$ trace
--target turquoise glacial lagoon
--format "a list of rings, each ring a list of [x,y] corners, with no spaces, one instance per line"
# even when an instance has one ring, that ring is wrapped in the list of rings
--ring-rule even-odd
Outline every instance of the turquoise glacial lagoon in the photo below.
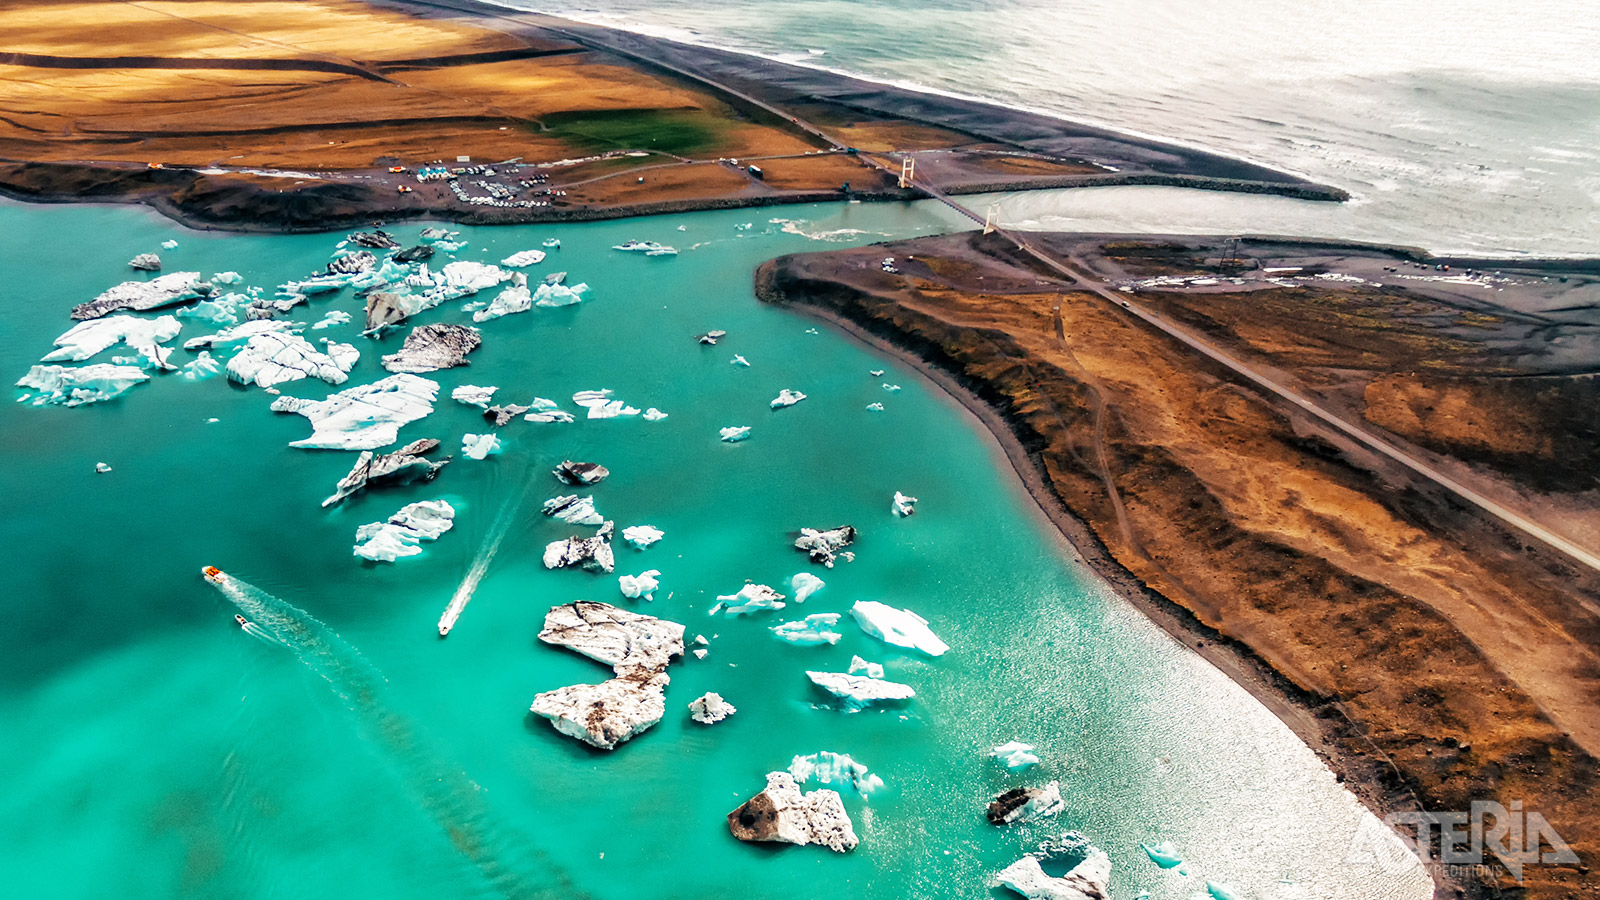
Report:
[[[311,432],[303,417],[270,412],[262,389],[160,374],[115,401],[72,408],[0,405],[0,478],[6,509],[0,645],[0,864],[9,897],[94,898],[486,898],[512,894],[598,898],[911,898],[1001,896],[987,878],[1047,837],[1077,829],[1110,854],[1114,897],[1191,898],[1215,881],[1248,898],[1405,898],[1430,894],[1420,865],[1388,870],[1352,853],[1352,836],[1375,821],[1262,705],[1107,591],[1032,506],[992,439],[950,398],[903,365],[807,319],[754,302],[751,269],[773,255],[959,228],[937,207],[837,205],[704,213],[580,225],[463,229],[457,258],[492,262],[556,236],[563,244],[530,277],[562,269],[593,287],[589,302],[483,322],[484,344],[467,367],[427,375],[443,386],[435,413],[402,429],[400,441],[436,436],[457,457],[432,484],[368,491],[330,510],[318,507],[354,454],[287,447]],[[127,259],[159,251],[168,270],[235,271],[266,291],[325,266],[341,235],[245,236],[190,231],[137,208],[0,205],[5,293],[0,350],[15,381],[71,326],[67,310],[130,276]],[[710,639],[709,655],[673,665],[664,721],[611,754],[588,749],[527,712],[536,692],[610,677],[605,666],[535,640],[549,606],[596,599],[671,619]],[[847,752],[886,782],[871,798],[844,797],[862,843],[853,853],[735,842],[723,818],[796,754]],[[644,552],[619,543],[617,574],[662,571],[654,603],[623,600],[615,577],[541,567],[546,542],[591,531],[540,516],[539,502],[563,492],[549,470],[564,458],[603,462],[614,474],[590,492],[608,520],[658,526],[667,537]],[[459,454],[461,434],[488,430],[476,410],[448,399],[451,386],[498,385],[502,402],[602,389],[671,417],[506,425],[503,453],[478,462]],[[769,627],[871,598],[917,611],[953,649],[936,660],[897,650],[841,620],[837,646],[785,645]],[[198,575],[210,563],[325,623],[336,658],[319,672],[286,646],[254,639],[234,624],[234,607]],[[416,557],[375,565],[351,556],[355,530],[417,500],[439,498],[457,508],[456,526]],[[909,706],[849,714],[824,704],[804,670],[844,671],[854,654],[879,663],[919,694]],[[308,323],[343,308],[357,321],[309,335],[356,343],[363,355],[345,387],[376,381],[405,329],[377,342],[357,336],[361,302],[347,290],[295,310]],[[982,804],[1004,788],[1059,779],[1067,808],[1055,819],[1002,831],[984,822]],[[749,580],[779,587],[804,570],[828,582],[803,605],[741,618],[707,617],[711,605]],[[508,501],[519,504],[470,606],[446,641],[434,626]],[[855,561],[821,570],[790,546],[795,530],[849,523],[861,529]],[[688,721],[688,701],[717,690],[739,713],[709,729]],[[1010,774],[985,754],[1012,738],[1034,744],[1042,765]],[[650,258],[609,249],[635,237],[679,246],[679,257]],[[1139,845],[1170,840],[1187,862],[1160,870]],[[416,324],[469,321],[457,300],[416,317]],[[307,380],[281,385],[284,395],[319,398],[340,388]],[[894,490],[921,498],[913,518],[890,515]],[[767,406],[786,387],[810,396],[789,410]],[[719,428],[751,425],[745,443],[720,443]],[[729,332],[715,348],[692,340],[710,328]],[[180,342],[214,329],[188,318]],[[391,229],[410,243],[421,225]]]

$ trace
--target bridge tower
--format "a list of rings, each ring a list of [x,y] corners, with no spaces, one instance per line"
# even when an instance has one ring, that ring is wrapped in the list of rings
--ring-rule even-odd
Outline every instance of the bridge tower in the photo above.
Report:
[[[898,186],[903,189],[911,187],[915,176],[915,158],[909,155],[902,158],[902,169],[899,177]]]
[[[1000,216],[999,208],[997,204],[990,204],[987,210],[983,230],[984,235],[990,234],[997,230],[1000,224],[999,216]]]

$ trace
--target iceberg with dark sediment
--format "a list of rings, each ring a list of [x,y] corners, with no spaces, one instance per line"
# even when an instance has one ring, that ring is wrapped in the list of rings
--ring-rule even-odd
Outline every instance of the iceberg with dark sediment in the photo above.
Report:
[[[544,566],[550,569],[580,566],[586,569],[603,571],[609,573],[614,570],[614,554],[611,542],[613,523],[605,522],[594,536],[589,538],[571,537],[566,540],[551,542],[545,548],[542,559]]]
[[[513,404],[503,404],[486,407],[482,416],[496,427],[502,427],[518,416],[528,412],[532,407]]]
[[[801,620],[787,622],[771,628],[772,633],[779,639],[794,644],[805,646],[831,645],[837,643],[843,636],[831,628],[836,625],[841,617],[839,613],[820,613],[807,616]]]
[[[1034,746],[1013,740],[995,747],[989,752],[989,756],[997,760],[1008,769],[1013,771],[1033,766],[1039,764],[1040,760],[1033,752]]]
[[[834,790],[820,789],[803,794],[793,776],[786,771],[767,774],[766,789],[727,815],[730,831],[738,840],[750,842],[780,842],[798,845],[819,845],[841,853],[852,850],[859,842],[839,794]]]
[[[378,263],[377,257],[369,250],[362,249],[356,252],[347,254],[339,257],[330,262],[326,268],[326,275],[355,275],[370,271],[377,267]]]
[[[531,249],[515,253],[501,260],[500,266],[517,268],[531,266],[541,263],[546,257],[546,253],[540,250]]]
[[[351,345],[328,341],[324,345],[326,352],[320,352],[299,335],[283,332],[269,332],[254,336],[228,361],[227,370],[229,379],[245,385],[253,383],[263,388],[310,377],[335,385],[344,383],[359,358],[359,350]]]
[[[100,363],[79,367],[71,367],[56,365],[35,365],[17,382],[17,386],[32,389],[36,393],[22,399],[30,399],[33,405],[58,405],[71,407],[109,400],[121,395],[134,386],[150,379],[140,367]]]
[[[146,281],[128,281],[117,285],[100,294],[95,300],[74,307],[70,314],[73,320],[86,320],[97,318],[119,310],[144,311],[182,303],[198,298],[209,291],[210,285],[200,281],[198,272],[176,272]]]
[[[986,811],[986,817],[991,824],[999,825],[1018,824],[1055,815],[1066,808],[1057,781],[1052,781],[1040,788],[1019,787],[1004,792],[989,804]]]
[[[160,270],[162,265],[159,256],[153,253],[141,253],[132,258],[128,264],[131,269],[154,272]]]
[[[859,708],[878,703],[903,701],[915,698],[915,690],[907,685],[885,680],[840,673],[806,671],[808,678],[821,689],[832,695],[845,701],[852,707]]]
[[[472,385],[463,385],[452,389],[451,398],[456,401],[471,406],[475,406],[481,409],[487,409],[498,387],[483,387]]]
[[[864,632],[892,645],[917,650],[931,656],[939,656],[948,651],[949,647],[931,631],[926,620],[910,611],[896,608],[876,601],[857,601],[850,612]]]
[[[857,536],[857,530],[851,526],[841,526],[836,528],[825,530],[802,528],[800,536],[794,543],[795,548],[807,553],[812,562],[819,563],[831,568],[843,549],[853,543]]]
[[[440,441],[433,439],[423,439],[411,443],[389,454],[375,454],[370,451],[362,451],[351,471],[338,482],[334,493],[322,502],[323,507],[331,506],[368,487],[431,481],[442,467],[450,462],[449,456],[436,462],[424,458],[440,446]]]
[[[348,236],[348,241],[352,242],[359,246],[376,249],[397,249],[400,245],[391,234],[378,229],[368,232],[354,232]]]
[[[892,500],[891,510],[897,517],[908,517],[914,514],[918,498],[907,496],[896,490]]]
[[[487,456],[500,453],[503,444],[496,434],[463,434],[462,443],[462,453],[466,456],[475,460],[484,460]]]
[[[420,542],[435,540],[453,527],[454,510],[445,500],[430,500],[410,504],[402,508],[385,522],[362,525],[357,529],[354,555],[370,560],[392,562],[399,558],[421,554]]]
[[[609,470],[601,464],[566,460],[559,464],[552,473],[558,480],[569,485],[595,485],[610,475]],[[625,529],[624,537],[628,536]]]
[[[1091,846],[1076,865],[1064,875],[1057,877],[1048,875],[1041,866],[1041,857],[1050,858],[1046,853],[1030,853],[1008,866],[995,876],[996,883],[1011,889],[1029,900],[1106,900],[1110,897],[1109,886],[1111,864],[1108,856],[1104,851]]]
[[[659,570],[648,570],[638,575],[624,575],[619,577],[619,589],[623,596],[629,599],[643,599],[649,601],[653,600],[653,592],[659,588]]]
[[[545,516],[557,518],[570,524],[594,526],[602,525],[605,521],[595,510],[593,498],[586,496],[568,495],[550,499],[543,504],[542,511]]]
[[[796,603],[803,603],[810,596],[823,588],[826,584],[822,579],[809,573],[801,572],[791,577],[790,584],[793,591],[793,597]]]
[[[419,373],[435,371],[465,364],[467,355],[481,346],[481,334],[474,328],[451,324],[435,324],[416,327],[406,338],[399,352],[382,357],[383,367],[392,372]]]
[[[831,787],[848,788],[860,796],[866,797],[884,786],[883,780],[847,754],[823,751],[814,754],[794,756],[788,769],[789,774],[802,786],[812,781]]]
[[[773,409],[786,408],[806,399],[808,396],[800,392],[787,389],[783,389],[776,398],[771,401],[770,406]]]
[[[284,396],[275,399],[270,407],[273,411],[294,413],[305,416],[314,427],[311,437],[290,443],[291,447],[347,450],[376,449],[394,443],[399,427],[431,414],[439,387],[436,382],[410,374],[396,374],[373,383],[340,391],[323,400],[313,400]]]
[[[670,663],[684,654],[683,625],[594,602],[580,601],[551,608],[538,638],[543,642],[562,646],[611,666],[616,677],[597,685],[572,685],[537,694],[530,711],[547,719],[559,731],[598,748],[609,750],[658,723],[665,713],[664,690],[670,679],[665,672]]]
[[[709,725],[720,722],[736,713],[737,709],[718,694],[714,692],[708,692],[690,703],[689,708],[692,720],[700,724]]]
[[[782,602],[784,596],[767,585],[757,584],[747,584],[736,593],[731,595],[718,595],[716,604],[709,610],[708,615],[714,615],[718,612],[725,610],[728,616],[739,616],[767,610],[781,610],[787,605]]]
[[[586,299],[590,288],[585,282],[570,286],[557,282],[547,282],[536,287],[532,295],[532,301],[535,306],[546,308],[553,308],[574,305]]]
[[[664,533],[655,527],[646,525],[624,527],[622,534],[624,540],[641,550],[664,538]]]
[[[177,318],[168,315],[149,320],[125,314],[81,322],[55,339],[55,349],[42,358],[46,362],[87,360],[117,343],[124,343],[158,368],[175,369],[168,361],[171,350],[160,345],[172,340],[181,331],[182,325]]]

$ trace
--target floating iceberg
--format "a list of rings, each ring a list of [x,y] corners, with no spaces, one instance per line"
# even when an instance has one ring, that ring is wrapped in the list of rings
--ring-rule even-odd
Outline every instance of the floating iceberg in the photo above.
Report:
[[[612,249],[628,252],[641,252],[648,256],[674,256],[678,254],[678,250],[672,247],[652,241],[629,240],[622,244],[614,245]]]
[[[865,410],[870,411],[879,412],[884,411],[885,407],[881,402],[875,402],[867,405]]]
[[[654,407],[651,407],[646,409],[643,415],[644,420],[649,421],[658,421],[669,417],[667,414]]]
[[[559,283],[546,282],[535,289],[532,297],[534,306],[550,308],[574,305],[586,299],[589,288],[586,282],[570,286]]]
[[[222,364],[212,356],[209,351],[201,351],[196,358],[182,366],[181,378],[190,381],[201,381],[212,377],[222,372]]]
[[[56,365],[35,365],[16,384],[20,387],[32,388],[39,393],[32,397],[33,405],[61,405],[70,407],[113,399],[136,385],[149,380],[149,376],[141,368],[100,363],[79,367],[68,367]]]
[[[549,248],[561,248],[561,240],[554,238],[550,238],[542,241],[542,246]]]
[[[163,369],[176,368],[166,361],[172,350],[158,346],[171,340],[181,331],[182,324],[174,316],[164,316],[154,319],[146,319],[125,315],[115,316],[82,322],[55,339],[55,350],[43,357],[45,362],[86,360],[117,343],[124,343]]]
[[[498,389],[497,387],[483,387],[472,385],[462,385],[453,389],[451,393],[452,399],[467,405],[485,409],[489,406],[493,396]]]
[[[142,271],[159,271],[162,265],[159,256],[153,253],[143,253],[135,256],[128,264],[130,268]]]
[[[896,516],[903,517],[908,517],[914,514],[918,498],[907,496],[896,490],[893,497],[891,509]]]
[[[715,724],[737,713],[736,707],[726,702],[718,693],[709,692],[694,700],[688,705],[693,721],[707,725]]]
[[[640,411],[636,408],[626,405],[623,401],[609,399],[613,392],[608,389],[593,391],[581,391],[574,394],[572,398],[576,404],[587,409],[587,419],[603,419],[638,415]]]
[[[499,453],[502,448],[502,443],[498,436],[491,434],[469,434],[463,434],[462,443],[462,453],[475,460],[484,460],[487,456]]]
[[[415,556],[421,552],[420,541],[434,541],[453,526],[454,509],[444,500],[431,500],[406,505],[384,523],[370,523],[359,527],[356,533],[357,544],[353,554],[369,560],[392,562],[401,557]]]
[[[497,427],[502,427],[518,416],[529,411],[532,407],[513,404],[505,404],[486,407],[482,416]]]
[[[696,341],[701,344],[711,346],[715,345],[728,333],[724,330],[712,330],[696,336]]]
[[[511,279],[514,273],[503,270],[495,266],[471,261],[455,261],[447,264],[441,269],[436,284],[442,280],[442,286],[454,289],[464,294],[471,294],[497,285]]]
[[[326,275],[352,275],[359,274],[373,270],[378,264],[377,257],[369,250],[362,250],[336,258],[326,266]]]
[[[419,244],[397,252],[390,258],[395,262],[402,263],[423,262],[432,258],[435,254],[436,247],[425,244]]]
[[[786,772],[775,772],[767,774],[766,789],[727,815],[730,832],[739,840],[749,842],[781,842],[799,845],[816,844],[841,853],[854,849],[859,842],[839,794],[832,790],[822,789],[802,794],[793,776]]]
[[[777,397],[771,401],[770,405],[772,409],[777,409],[789,407],[805,399],[807,395],[799,392],[787,389],[783,389]]]
[[[669,679],[665,671],[672,660],[683,655],[683,625],[633,613],[607,604],[581,601],[552,608],[546,618],[539,640],[567,648],[613,667],[616,677],[598,685],[572,685],[536,695],[530,711],[551,721],[556,730],[607,751],[658,723],[665,713],[664,691]]]
[[[997,874],[996,881],[1020,894],[1028,900],[1103,900],[1110,896],[1109,887],[1111,864],[1108,856],[1098,848],[1089,847],[1087,855],[1067,873],[1059,878],[1050,876],[1042,870],[1038,853],[1026,855]]]
[[[477,330],[469,327],[450,324],[435,324],[416,327],[406,338],[400,351],[382,358],[383,367],[392,372],[423,373],[463,365],[466,361],[466,356],[481,345],[481,337]]]
[[[449,457],[436,462],[426,459],[425,455],[437,449],[441,442],[433,439],[422,439],[407,445],[390,454],[374,454],[370,451],[362,451],[351,471],[337,483],[335,492],[322,502],[323,507],[331,506],[354,494],[371,486],[403,484],[418,481],[431,481],[442,467],[451,461]]]
[[[175,249],[179,246],[177,240],[170,239],[162,242],[161,247],[164,249],[171,250]]]
[[[802,620],[788,622],[770,628],[776,637],[787,642],[804,646],[830,645],[835,644],[843,637],[831,628],[838,623],[841,613],[820,613],[807,616]]]
[[[485,322],[508,315],[530,311],[532,307],[532,297],[526,285],[512,285],[503,289],[488,305],[473,312],[473,322]]]
[[[844,548],[852,544],[857,536],[857,530],[848,525],[826,530],[801,528],[801,535],[794,543],[795,548],[807,553],[812,563],[821,563],[831,569],[836,558]]]
[[[347,324],[352,320],[352,316],[346,311],[334,309],[327,312],[322,319],[311,326],[314,330],[321,330],[340,325]]]
[[[500,265],[517,268],[535,265],[541,263],[546,257],[546,253],[540,250],[531,249],[512,254],[501,261]]]
[[[271,333],[291,333],[300,330],[301,324],[268,319],[255,319],[224,328],[213,334],[192,338],[184,342],[183,347],[188,350],[215,349],[246,343],[256,336]]]
[[[728,616],[738,616],[765,610],[781,610],[787,605],[782,602],[784,596],[767,585],[747,584],[734,595],[721,595],[717,597],[718,602],[707,613],[714,616],[718,611],[726,610]]]
[[[238,308],[241,304],[250,302],[245,294],[230,293],[197,302],[175,311],[175,315],[181,318],[195,318],[220,328],[235,325],[239,322]]]
[[[806,671],[810,680],[829,694],[847,701],[851,707],[859,708],[876,703],[904,701],[915,698],[915,692],[910,686],[890,681],[840,673]]]
[[[614,554],[611,542],[613,523],[605,522],[595,536],[588,538],[571,537],[565,540],[552,542],[547,545],[543,554],[543,564],[549,569],[578,566],[593,570],[597,569],[609,573],[614,570]]]
[[[899,392],[901,389],[900,385],[885,383],[881,385],[883,389],[890,392]]]
[[[997,760],[1008,769],[1013,771],[1037,765],[1040,761],[1038,757],[1031,752],[1034,748],[1030,745],[1014,740],[993,748],[988,755]]]
[[[810,596],[823,588],[826,584],[822,579],[809,573],[801,572],[791,577],[790,584],[794,592],[794,599],[796,603],[803,603]]]
[[[750,426],[734,426],[722,428],[719,433],[721,441],[730,443],[743,441],[748,439],[751,430]]]
[[[619,577],[619,587],[623,596],[629,599],[638,599],[653,600],[653,592],[659,588],[658,578],[660,570],[648,570],[638,575],[624,575]]]
[[[559,464],[552,473],[558,480],[569,485],[593,485],[603,480],[610,474],[607,468],[597,463],[579,462],[567,460]]]
[[[213,274],[211,280],[214,284],[223,285],[234,285],[242,282],[243,278],[238,272],[232,271],[226,271]]]
[[[926,620],[909,611],[892,607],[876,601],[857,601],[850,612],[864,632],[894,646],[918,650],[931,656],[941,656],[950,648],[930,630]]]
[[[570,524],[596,526],[604,525],[604,519],[596,512],[592,497],[580,497],[576,495],[568,495],[547,500],[543,505],[542,509],[544,516],[558,518]]]
[[[743,367],[749,367],[750,363],[741,355],[735,355],[730,361],[731,364]]]
[[[97,462],[95,465],[95,472],[102,474],[113,472],[113,468],[110,465],[103,462]]]
[[[853,656],[847,672],[853,675],[864,672],[868,678],[881,679],[885,677],[885,670],[881,664],[865,660],[859,656]]]
[[[439,387],[436,382],[409,374],[390,375],[374,383],[344,390],[319,401],[283,396],[273,401],[270,408],[274,411],[300,414],[312,421],[313,433],[310,437],[290,443],[292,447],[354,450],[379,448],[395,442],[400,426],[430,415]]]
[[[451,239],[460,235],[455,231],[450,231],[444,228],[434,227],[430,227],[422,230],[420,234],[421,241],[434,242]]]
[[[524,421],[540,423],[571,423],[575,421],[573,415],[556,407],[553,401],[535,397],[529,412],[524,417]]]
[[[884,783],[880,777],[871,773],[866,766],[855,761],[850,755],[824,751],[815,754],[794,756],[788,769],[789,774],[802,786],[814,780],[820,784],[846,786],[864,798],[883,787]]]
[[[1141,844],[1142,848],[1154,863],[1163,869],[1170,869],[1182,864],[1182,858],[1173,844],[1169,841],[1164,841],[1154,844]]]
[[[357,232],[350,234],[348,240],[362,247],[377,249],[397,249],[401,245],[388,233],[377,228],[370,232]]]
[[[1066,808],[1057,781],[1052,781],[1041,788],[1018,787],[1004,792],[989,804],[986,811],[986,817],[991,824],[998,825],[1018,824],[1055,815]]]
[[[227,370],[230,379],[245,385],[253,383],[263,387],[313,377],[334,385],[343,383],[359,358],[359,350],[352,345],[333,342],[325,343],[326,352],[320,352],[298,335],[280,332],[270,332],[256,335],[228,361]]]
[[[646,525],[624,527],[622,534],[624,540],[641,550],[646,548],[664,537],[664,533],[652,526]]]
[[[119,310],[144,311],[182,303],[200,297],[203,290],[209,290],[209,286],[201,283],[197,272],[177,272],[155,278],[148,281],[127,281],[108,289],[92,301],[73,307],[70,318],[81,321],[97,318]]]

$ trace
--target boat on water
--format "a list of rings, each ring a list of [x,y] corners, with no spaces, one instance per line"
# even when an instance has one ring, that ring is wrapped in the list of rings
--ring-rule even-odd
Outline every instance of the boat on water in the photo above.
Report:
[[[678,250],[670,246],[651,241],[630,240],[618,245],[614,245],[612,249],[628,252],[641,252],[648,256],[678,255]]]
[[[218,584],[225,580],[227,577],[220,569],[214,566],[207,566],[202,569],[202,576],[209,582],[214,584]]]

